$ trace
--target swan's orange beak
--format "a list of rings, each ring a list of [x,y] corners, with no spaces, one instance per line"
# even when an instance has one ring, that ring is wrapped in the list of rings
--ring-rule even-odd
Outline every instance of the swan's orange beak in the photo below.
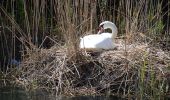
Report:
[[[100,34],[104,32],[104,29],[102,24],[101,26],[99,26],[98,30],[98,34]]]

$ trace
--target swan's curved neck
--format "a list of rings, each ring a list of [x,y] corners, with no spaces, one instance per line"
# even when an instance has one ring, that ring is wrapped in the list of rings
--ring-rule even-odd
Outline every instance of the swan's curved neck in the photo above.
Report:
[[[117,36],[118,30],[117,32],[117,28],[115,24],[109,21],[105,21],[103,22],[99,25],[102,31],[106,29],[111,29],[112,33],[112,39],[115,40],[113,39]],[[101,33],[100,29],[98,33]]]
[[[112,38],[114,39],[117,35],[117,31],[118,33],[116,25],[113,23],[108,23],[105,28],[105,29],[109,29],[107,28],[111,29],[112,33]]]
[[[115,26],[113,26],[110,28],[112,32],[112,38],[115,38],[117,35],[117,27]]]

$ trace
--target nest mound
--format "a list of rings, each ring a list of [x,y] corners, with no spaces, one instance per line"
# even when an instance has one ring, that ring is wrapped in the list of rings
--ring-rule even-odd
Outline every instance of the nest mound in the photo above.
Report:
[[[170,80],[169,78],[170,74],[170,53],[162,50],[154,48],[144,44],[137,45],[133,44],[134,45],[129,45],[125,47],[121,46],[116,50],[111,50],[95,53],[78,52],[70,54],[68,49],[64,47],[56,48],[58,47],[53,47],[49,49],[38,49],[33,52],[29,52],[29,57],[25,58],[20,66],[20,70],[21,74],[20,74],[17,82],[23,85],[28,89],[32,89],[43,88],[51,91],[57,93],[61,93],[69,95],[82,94],[94,94],[107,93],[109,90],[109,93],[119,93],[127,91],[133,92],[139,87],[139,83],[150,84],[150,80],[153,80],[153,76],[155,81],[166,81],[164,85],[169,84]],[[170,90],[168,89],[166,92]]]

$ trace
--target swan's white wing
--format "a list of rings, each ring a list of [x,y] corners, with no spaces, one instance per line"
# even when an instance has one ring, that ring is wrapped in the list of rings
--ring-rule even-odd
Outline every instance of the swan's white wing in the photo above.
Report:
[[[96,48],[95,45],[96,44],[100,41],[100,37],[102,36],[98,35],[89,35],[87,36],[83,36],[85,37],[81,38],[80,43],[80,48]]]

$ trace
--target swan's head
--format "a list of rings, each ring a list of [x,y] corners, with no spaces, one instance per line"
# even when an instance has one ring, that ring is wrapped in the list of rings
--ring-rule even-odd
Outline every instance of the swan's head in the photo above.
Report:
[[[117,28],[115,24],[109,21],[105,21],[101,23],[100,22],[98,34],[102,33],[105,29],[111,29],[112,31],[112,35],[113,33],[116,37],[118,30],[117,32]]]

